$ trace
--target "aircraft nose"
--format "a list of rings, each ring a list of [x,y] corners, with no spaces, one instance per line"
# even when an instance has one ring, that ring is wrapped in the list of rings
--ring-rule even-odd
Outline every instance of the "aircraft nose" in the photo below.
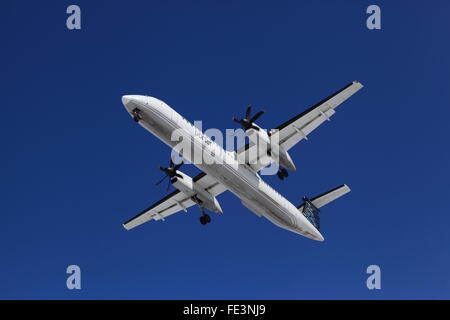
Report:
[[[129,95],[126,95],[122,96],[122,102],[125,107],[126,107],[128,103],[129,103],[133,100],[133,96]]]
[[[122,97],[122,102],[125,108],[129,113],[139,105],[142,104],[142,96],[136,95],[125,95],[123,96]]]

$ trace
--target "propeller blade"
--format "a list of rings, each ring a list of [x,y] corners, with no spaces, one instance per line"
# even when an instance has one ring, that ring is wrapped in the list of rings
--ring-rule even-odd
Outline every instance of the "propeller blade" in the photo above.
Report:
[[[240,124],[241,126],[245,131],[251,128],[252,128],[259,131],[259,127],[257,127],[254,123],[257,119],[261,117],[265,112],[265,110],[257,112],[252,118],[251,116],[252,106],[249,104],[246,109],[245,118],[241,119],[236,119],[238,118],[232,117],[233,121]]]
[[[169,178],[168,183],[166,190],[167,192],[169,190],[171,183],[171,182]]]
[[[166,174],[161,180],[156,183],[156,185],[158,185],[168,177]]]
[[[252,117],[249,121],[252,123],[254,122],[265,113],[265,110],[261,111],[259,111],[256,115]]]
[[[247,121],[250,117],[251,112],[251,108],[252,108],[250,104],[247,106],[245,119],[247,119]]]

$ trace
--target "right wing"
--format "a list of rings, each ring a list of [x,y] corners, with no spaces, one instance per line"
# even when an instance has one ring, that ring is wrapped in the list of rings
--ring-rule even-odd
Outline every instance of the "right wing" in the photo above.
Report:
[[[281,146],[287,151],[301,140],[306,139],[309,134],[325,121],[329,121],[332,115],[336,112],[335,109],[342,103],[363,87],[361,83],[357,81],[352,82],[318,103],[277,127],[276,130],[279,130],[279,141]]]
[[[330,119],[332,115],[336,112],[335,109],[343,102],[363,87],[361,83],[357,81],[353,81],[328,97],[289,120],[274,129],[278,130],[279,140],[279,144],[286,152],[303,139],[307,140],[307,136],[324,122]],[[251,141],[236,152],[238,159],[250,165],[253,170],[257,171],[270,164],[273,160],[267,156],[264,150],[258,150],[257,145]]]
[[[125,229],[129,230],[150,220],[164,220],[164,218],[182,210],[186,211],[186,209],[197,204],[191,198],[178,190],[176,190],[165,197],[126,222],[123,225]],[[215,179],[203,172],[192,179],[214,197],[226,191],[227,189]]]

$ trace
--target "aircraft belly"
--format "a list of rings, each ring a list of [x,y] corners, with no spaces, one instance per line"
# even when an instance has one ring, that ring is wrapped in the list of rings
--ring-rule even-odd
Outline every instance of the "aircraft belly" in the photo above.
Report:
[[[216,165],[213,171],[210,166],[201,166],[202,170],[213,176],[219,181],[226,186],[229,190],[243,201],[243,205],[259,216],[263,216],[276,225],[287,230],[312,239],[316,239],[316,232],[314,228],[304,216],[299,212],[297,208],[285,199],[277,199],[280,195],[274,195],[268,190],[263,190],[269,186],[261,181],[253,174],[254,179],[246,182],[244,179],[235,177],[236,171],[225,165]],[[211,173],[207,172],[211,170]]]
[[[297,220],[293,212],[290,212],[274,199],[271,195],[266,193],[262,190],[259,178],[253,173],[245,172],[246,169],[240,168],[240,177],[236,177],[238,172],[226,165],[214,165],[214,171],[211,166],[204,165],[199,167],[208,174],[210,174],[223,184],[234,194],[242,200],[247,208],[259,216],[264,216],[277,225],[290,230],[297,227]],[[298,211],[294,206],[294,210]]]

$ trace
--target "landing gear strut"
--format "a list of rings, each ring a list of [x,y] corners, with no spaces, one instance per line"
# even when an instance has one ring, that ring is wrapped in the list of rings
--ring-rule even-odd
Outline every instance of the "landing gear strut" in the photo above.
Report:
[[[192,198],[193,201],[196,202],[200,209],[201,213],[199,220],[202,225],[205,225],[211,222],[211,217],[207,214],[205,213],[205,209],[202,205],[202,202],[195,194]]]
[[[136,122],[140,122],[138,121],[142,120],[141,111],[137,108],[136,108],[132,110],[133,120]]]

